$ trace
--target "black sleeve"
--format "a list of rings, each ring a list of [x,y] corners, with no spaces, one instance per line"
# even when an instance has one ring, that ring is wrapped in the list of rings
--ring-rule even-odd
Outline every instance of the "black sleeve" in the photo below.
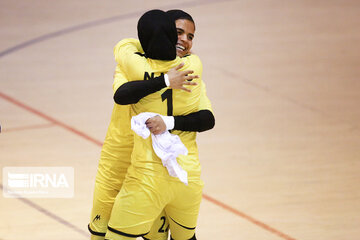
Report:
[[[166,86],[165,82],[164,77],[162,74],[161,76],[148,80],[143,80],[133,81],[125,83],[118,88],[115,93],[113,98],[116,103],[121,105],[125,105],[137,103],[140,99],[150,94],[160,90]]]
[[[214,116],[211,111],[207,110],[200,110],[200,111],[183,116],[174,116],[175,123],[174,126],[174,130],[189,131],[194,131],[201,132],[212,129],[215,125],[215,120]]]

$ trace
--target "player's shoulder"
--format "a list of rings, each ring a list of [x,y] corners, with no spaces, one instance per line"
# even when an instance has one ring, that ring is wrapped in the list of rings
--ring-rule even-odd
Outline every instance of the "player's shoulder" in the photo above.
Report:
[[[125,38],[116,43],[115,48],[117,48],[127,44],[140,44],[139,40],[134,38]]]
[[[202,63],[200,57],[198,55],[191,53],[190,53],[186,55],[181,58],[185,64],[185,66],[187,65],[191,65],[192,67],[196,67],[202,69]]]
[[[118,53],[119,51],[122,47],[131,46],[135,49],[136,48],[139,52],[143,52],[141,45],[139,40],[134,38],[127,38],[120,40],[114,47],[114,54]]]
[[[189,53],[182,57],[184,59],[188,58],[191,59],[195,59],[199,61],[200,61],[200,57],[199,56],[195,54],[190,52],[191,53]]]

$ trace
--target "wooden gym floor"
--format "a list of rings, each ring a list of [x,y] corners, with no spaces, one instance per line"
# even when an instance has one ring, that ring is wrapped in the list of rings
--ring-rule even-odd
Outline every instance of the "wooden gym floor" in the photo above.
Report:
[[[0,197],[0,240],[44,239],[77,240],[89,239],[87,228],[92,202],[93,186],[101,147],[109,121],[112,108],[112,77],[115,65],[112,53],[113,46],[122,38],[136,37],[136,23],[141,14],[150,9],[158,8],[164,10],[180,8],[191,13],[197,23],[193,51],[201,57],[204,67],[203,75],[216,116],[216,126],[213,130],[197,135],[205,185],[204,194],[197,230],[198,239],[295,240],[357,240],[360,234],[360,169],[360,2],[355,0],[290,1],[286,0],[215,0],[89,1],[1,0],[0,5],[0,119],[2,130],[0,137],[0,158],[1,176],[3,167],[69,166],[75,169],[75,197],[68,199],[32,199]]]

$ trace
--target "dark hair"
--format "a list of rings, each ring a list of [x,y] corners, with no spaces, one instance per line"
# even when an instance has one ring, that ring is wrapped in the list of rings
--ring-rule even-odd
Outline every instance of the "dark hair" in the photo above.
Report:
[[[167,12],[174,21],[174,22],[179,19],[185,19],[190,21],[193,22],[193,23],[195,27],[195,23],[192,17],[191,16],[191,15],[184,11],[179,9],[174,9],[172,10],[168,10]]]
[[[138,22],[137,28],[138,32],[138,36],[142,47],[145,53],[145,56],[153,59],[166,60],[172,60],[176,58],[176,53],[177,33],[175,23],[169,15],[165,12],[161,10],[155,9],[147,12],[141,16]]]

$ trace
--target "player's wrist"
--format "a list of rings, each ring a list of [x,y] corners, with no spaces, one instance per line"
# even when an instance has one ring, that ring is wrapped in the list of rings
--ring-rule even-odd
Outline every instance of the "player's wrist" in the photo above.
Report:
[[[164,80],[167,87],[171,86],[170,85],[170,82],[168,74],[164,74]]]
[[[172,130],[174,128],[175,122],[174,117],[172,116],[166,116],[160,115],[160,116],[163,120],[166,126],[166,130]]]

